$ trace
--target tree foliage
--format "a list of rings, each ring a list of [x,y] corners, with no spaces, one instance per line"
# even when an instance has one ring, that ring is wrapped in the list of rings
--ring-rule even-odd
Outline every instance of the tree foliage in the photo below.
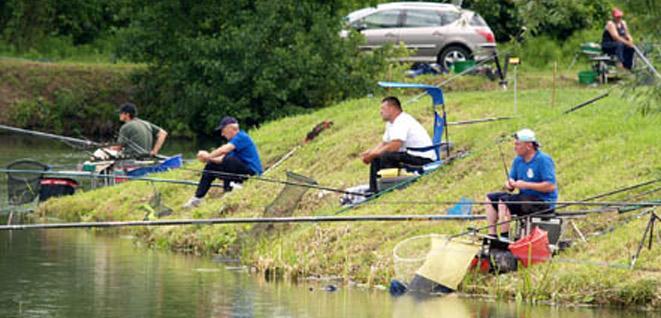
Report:
[[[196,2],[182,1],[145,2],[137,7],[130,26],[119,34],[122,40],[117,53],[131,60],[149,64],[148,70],[136,77],[140,88],[139,102],[160,105],[159,110],[152,115],[179,127],[184,123],[195,132],[208,133],[222,115],[231,115],[250,126],[285,115],[327,105],[335,101],[364,94],[374,87],[385,66],[383,51],[372,54],[359,54],[357,44],[360,39],[354,36],[347,39],[340,38],[342,4],[336,2],[240,0],[223,2],[205,0]]]
[[[19,51],[26,51],[38,44],[38,42],[46,37],[69,37],[74,45],[89,43],[95,40],[104,34],[126,25],[125,9],[129,7],[130,0],[52,0],[46,1],[4,0],[0,3],[0,35],[2,39],[14,46]]]

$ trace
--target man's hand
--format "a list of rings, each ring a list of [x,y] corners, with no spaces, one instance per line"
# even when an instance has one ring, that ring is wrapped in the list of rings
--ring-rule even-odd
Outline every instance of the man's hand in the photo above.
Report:
[[[158,151],[152,150],[150,152],[150,156],[154,157],[158,155]]]
[[[504,187],[510,192],[515,190],[516,186],[514,185],[518,182],[513,179],[509,179],[505,184]]]
[[[516,189],[522,190],[520,189],[526,189],[531,188],[527,185],[530,183],[520,180],[515,181],[511,179],[508,182],[513,189],[513,190]]]
[[[201,150],[199,150],[196,156],[198,160],[204,163],[205,163],[210,159],[210,155],[207,151]]]
[[[371,150],[369,150],[362,153],[361,154],[361,158],[364,164],[370,164],[374,157]]]

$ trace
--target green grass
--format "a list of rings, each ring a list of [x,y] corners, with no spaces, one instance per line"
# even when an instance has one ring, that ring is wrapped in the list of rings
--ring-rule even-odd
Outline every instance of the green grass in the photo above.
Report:
[[[454,200],[465,197],[481,201],[485,193],[499,189],[502,183],[502,165],[494,140],[528,126],[536,131],[545,151],[555,158],[561,200],[574,200],[661,176],[661,160],[658,156],[661,116],[642,116],[616,92],[606,99],[569,115],[560,115],[564,110],[601,92],[568,85],[557,92],[555,107],[550,106],[551,92],[547,89],[529,89],[520,92],[517,119],[459,127],[450,125],[450,139],[457,149],[467,150],[469,155],[427,176],[405,189],[390,193],[377,201]],[[348,280],[372,284],[386,284],[394,274],[392,248],[404,238],[427,233],[457,233],[469,226],[480,226],[482,222],[409,222],[405,223],[357,223],[278,226],[273,233],[256,235],[250,231],[251,226],[199,226],[138,229],[130,230],[155,247],[204,254],[216,253],[240,256],[243,262],[269,273],[277,273],[293,278],[314,275],[338,275]],[[302,141],[308,131],[321,120],[331,120],[336,124],[312,142],[302,147],[287,161],[268,175],[273,178],[284,178],[285,171],[289,170],[314,178],[322,185],[343,188],[367,182],[368,168],[359,159],[360,152],[378,143],[384,127],[378,116],[379,97],[347,101],[309,114],[292,117],[265,124],[251,133],[259,148],[264,164],[270,165]],[[529,301],[650,306],[656,308],[661,304],[659,274],[587,265],[552,262],[507,275],[468,275],[459,289],[466,293],[486,294]],[[40,207],[40,215],[59,217],[68,221],[113,220],[141,219],[145,211],[135,208],[147,202],[152,192],[150,184],[132,182],[126,184],[50,201]],[[213,189],[204,204],[195,211],[183,211],[178,208],[194,193],[192,187],[157,184],[167,205],[176,208],[171,218],[204,218],[226,216],[260,216],[281,189],[281,185],[250,180],[242,190],[225,195]],[[565,252],[560,257],[589,261],[626,262],[640,239],[646,220],[640,219]],[[449,121],[513,115],[512,91],[484,90],[470,92],[450,92],[446,94]],[[309,190],[294,215],[331,215],[339,208],[339,194]],[[352,215],[445,213],[446,206],[372,204],[347,212]],[[404,108],[429,128],[432,120],[429,98],[425,97],[415,103],[405,103]],[[642,268],[661,271],[661,243],[657,242],[652,251],[644,250],[638,264]],[[615,215],[600,215],[577,221],[578,226],[585,229],[603,228],[621,218]],[[180,170],[165,173],[157,177],[195,180],[199,177],[193,172]],[[504,145],[508,160],[513,158],[510,145]],[[483,213],[481,207],[473,213]],[[198,163],[191,168],[202,168]],[[403,92],[391,91],[401,96]]]

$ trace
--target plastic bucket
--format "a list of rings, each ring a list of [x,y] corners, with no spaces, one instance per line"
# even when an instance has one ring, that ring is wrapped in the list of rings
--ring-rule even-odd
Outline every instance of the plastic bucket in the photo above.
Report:
[[[549,248],[548,233],[536,227],[530,234],[509,245],[509,249],[516,258],[520,260],[524,267],[528,267],[529,265],[543,262],[549,259],[551,254]]]
[[[587,85],[591,84],[595,82],[598,75],[596,72],[592,71],[582,71],[578,73],[578,75],[579,83]]]
[[[473,60],[467,60],[465,61],[455,61],[453,64],[453,69],[455,73],[461,73],[470,68],[474,66],[475,66],[476,62]]]

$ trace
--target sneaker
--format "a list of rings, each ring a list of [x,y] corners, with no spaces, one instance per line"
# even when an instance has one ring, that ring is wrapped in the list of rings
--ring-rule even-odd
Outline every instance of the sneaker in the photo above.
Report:
[[[240,183],[234,182],[230,182],[230,186],[233,190],[242,189],[243,187],[244,186]]]
[[[187,209],[197,207],[201,204],[203,200],[202,198],[193,197],[189,199],[187,203],[182,206],[182,208]]]

